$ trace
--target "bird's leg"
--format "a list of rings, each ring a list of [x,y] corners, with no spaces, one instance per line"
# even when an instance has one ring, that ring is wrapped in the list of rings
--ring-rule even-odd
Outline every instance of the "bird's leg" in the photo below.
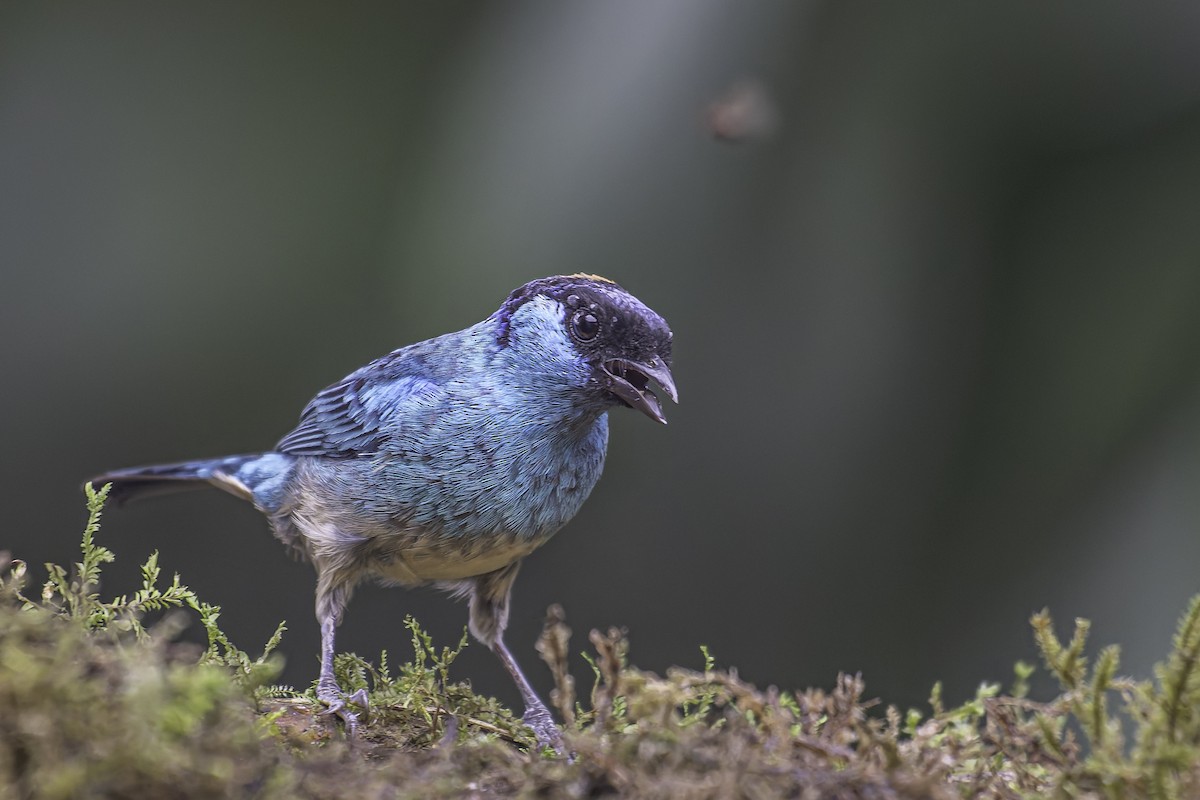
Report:
[[[351,695],[346,695],[338,684],[334,672],[334,649],[335,629],[350,595],[350,587],[346,584],[330,589],[324,575],[318,581],[317,604],[317,617],[320,622],[322,636],[320,673],[317,685],[317,697],[328,706],[322,713],[334,715],[341,719],[350,735],[357,733],[358,715],[347,708],[349,702],[362,708],[365,713],[369,713],[367,692],[363,688]]]
[[[524,706],[522,720],[525,725],[532,729],[540,746],[549,746],[561,753],[562,749],[562,737],[548,708],[537,695],[504,642],[501,634],[490,646],[514,680],[521,695]]]
[[[328,705],[322,713],[335,715],[343,721],[348,731],[353,734],[357,731],[358,715],[348,709],[348,702],[360,706],[365,712],[369,711],[368,697],[365,689],[360,689],[352,695],[347,695],[342,691],[335,678],[333,665],[334,653],[334,633],[335,623],[331,620],[322,621],[322,645],[321,668],[317,686],[317,698]]]
[[[539,698],[503,641],[503,633],[506,628],[511,587],[521,562],[516,562],[504,568],[475,578],[470,589],[470,605],[469,626],[473,635],[495,653],[512,677],[521,695],[525,708],[522,721],[532,729],[540,746],[549,746],[561,753],[563,749],[561,735],[547,707]]]

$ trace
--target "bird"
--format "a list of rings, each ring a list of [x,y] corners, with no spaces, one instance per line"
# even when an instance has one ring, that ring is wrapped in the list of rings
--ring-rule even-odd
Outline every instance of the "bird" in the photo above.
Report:
[[[302,411],[298,425],[266,452],[108,471],[91,479],[93,485],[111,484],[109,497],[118,504],[136,497],[213,486],[250,502],[268,519],[275,536],[295,554],[312,563],[316,573],[315,612],[322,632],[317,697],[352,735],[359,721],[350,703],[368,713],[365,691],[346,696],[334,676],[335,633],[357,584],[370,580],[389,586],[435,586],[467,601],[470,634],[495,653],[516,684],[524,705],[522,720],[540,744],[558,748],[562,734],[504,642],[512,587],[522,562],[575,516],[602,474],[609,439],[608,412],[615,407],[633,408],[658,423],[667,423],[656,388],[677,404],[678,395],[671,369],[672,331],[663,318],[615,282],[597,275],[573,274],[535,279],[512,291],[494,313],[471,327],[403,347],[371,362],[319,392]]]

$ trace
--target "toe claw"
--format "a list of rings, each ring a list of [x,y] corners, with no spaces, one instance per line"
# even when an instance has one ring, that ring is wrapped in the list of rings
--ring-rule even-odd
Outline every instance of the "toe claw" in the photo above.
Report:
[[[353,704],[362,708],[364,716],[369,715],[369,703],[367,694],[365,689],[361,689],[350,695],[344,694],[339,688],[319,687],[317,694],[319,700],[327,707],[318,713],[323,716],[334,716],[342,721],[348,735],[353,736],[358,732],[359,715],[349,709],[348,704]]]
[[[562,736],[549,711],[543,706],[529,706],[522,717],[522,723],[531,729],[535,735],[537,743],[540,748],[550,747],[560,756],[565,754]]]
[[[367,692],[365,688],[361,688],[353,694],[345,698],[345,701],[357,705],[363,709],[364,715],[369,715],[369,700]]]

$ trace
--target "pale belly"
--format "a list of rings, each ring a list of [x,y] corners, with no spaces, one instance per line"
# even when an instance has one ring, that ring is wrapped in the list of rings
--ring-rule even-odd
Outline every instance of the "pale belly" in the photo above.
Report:
[[[460,580],[486,574],[503,568],[527,556],[543,542],[505,538],[499,541],[494,540],[486,545],[464,549],[407,545],[398,548],[372,563],[372,572],[380,579],[405,585],[413,585],[431,582]]]

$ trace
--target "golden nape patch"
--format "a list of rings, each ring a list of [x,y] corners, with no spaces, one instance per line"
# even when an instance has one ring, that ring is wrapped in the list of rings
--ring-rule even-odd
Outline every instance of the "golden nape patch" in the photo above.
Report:
[[[616,285],[616,282],[603,276],[594,274],[580,273],[575,273],[566,277],[572,278],[585,279],[609,284]]]

